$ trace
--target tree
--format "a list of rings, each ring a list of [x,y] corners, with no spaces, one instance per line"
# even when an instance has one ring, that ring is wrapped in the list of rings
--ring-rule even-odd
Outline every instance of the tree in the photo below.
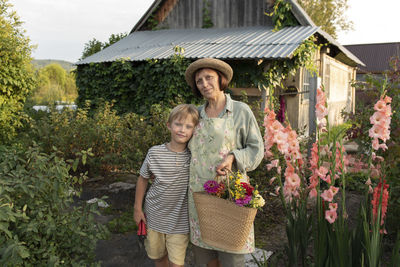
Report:
[[[52,104],[56,101],[63,101],[74,102],[77,96],[77,90],[75,82],[75,78],[73,72],[68,73],[60,64],[56,63],[52,63],[40,69],[36,72],[37,86],[30,96],[29,100],[31,104]]]
[[[119,34],[111,34],[108,41],[103,43],[100,41],[94,38],[87,43],[85,44],[83,53],[82,54],[81,60],[96,53],[109,46],[113,44],[127,36],[127,34],[125,33],[121,33]]]
[[[349,21],[345,14],[348,8],[348,0],[298,0],[299,3],[311,18],[316,25],[319,26],[326,32],[336,39],[338,31],[347,31],[352,29],[353,25],[352,21]]]
[[[6,0],[0,0],[0,144],[8,142],[16,135],[17,129],[21,126],[25,116],[22,111],[27,94],[33,89],[35,84],[33,68],[31,64],[31,55],[32,47],[29,39],[24,35],[25,31],[21,27],[22,23],[17,15],[15,11],[10,10],[13,6]]]

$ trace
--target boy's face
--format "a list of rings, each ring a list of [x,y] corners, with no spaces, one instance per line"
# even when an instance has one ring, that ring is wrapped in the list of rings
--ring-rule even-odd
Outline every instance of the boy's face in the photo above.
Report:
[[[167,123],[167,126],[171,133],[171,142],[174,142],[178,144],[186,144],[190,139],[192,137],[195,126],[193,122],[192,116],[188,115],[185,119],[181,118],[174,119],[171,123]]]

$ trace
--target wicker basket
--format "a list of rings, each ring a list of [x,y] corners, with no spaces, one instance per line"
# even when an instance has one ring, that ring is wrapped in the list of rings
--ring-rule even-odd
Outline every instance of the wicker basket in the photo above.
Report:
[[[239,251],[243,249],[253,224],[258,209],[253,208],[241,207],[228,200],[222,199],[218,197],[210,195],[204,192],[194,192],[193,195],[196,208],[198,215],[200,227],[201,237],[204,243],[214,247],[229,251]]]

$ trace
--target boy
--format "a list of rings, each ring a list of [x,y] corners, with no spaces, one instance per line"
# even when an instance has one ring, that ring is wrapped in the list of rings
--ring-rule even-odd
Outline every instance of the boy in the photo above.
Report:
[[[150,148],[143,164],[140,170],[140,175],[137,182],[136,187],[134,210],[134,220],[138,226],[142,219],[147,225],[147,238],[145,241],[145,247],[149,258],[154,259],[156,267],[167,266],[184,266],[184,261],[189,238],[188,203],[187,195],[189,176],[190,154],[187,145],[199,120],[199,116],[197,108],[193,105],[187,104],[177,105],[171,112],[167,124],[167,126],[171,134],[171,138],[170,142]],[[142,206],[148,182],[148,179],[154,175],[154,181],[146,195],[144,207],[144,212]]]

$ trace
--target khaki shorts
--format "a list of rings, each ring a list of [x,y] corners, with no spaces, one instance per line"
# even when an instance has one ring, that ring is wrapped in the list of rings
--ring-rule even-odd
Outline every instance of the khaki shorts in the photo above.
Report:
[[[189,241],[189,234],[165,234],[149,229],[147,231],[147,237],[145,240],[145,248],[149,258],[154,260],[158,260],[167,255],[170,262],[179,265],[184,265],[186,251]]]

